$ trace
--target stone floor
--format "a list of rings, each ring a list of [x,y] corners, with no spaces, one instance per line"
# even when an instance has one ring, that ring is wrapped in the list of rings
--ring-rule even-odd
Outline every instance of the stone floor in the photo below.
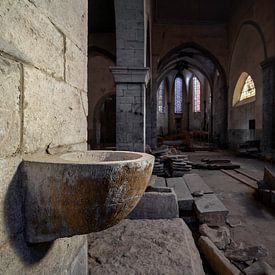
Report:
[[[248,245],[264,245],[269,251],[269,255],[265,260],[275,269],[275,213],[256,200],[253,195],[254,191],[250,188],[220,171],[198,170],[193,170],[192,172],[197,173],[201,176],[213,191],[217,194],[220,199],[229,210],[230,211],[229,218],[233,223],[241,225],[231,228],[231,234],[236,242],[242,242]],[[230,158],[235,163],[241,165],[241,170],[257,178],[263,179],[264,166],[272,164],[254,159],[246,159],[236,157],[229,152],[223,151],[217,152],[196,152],[188,154],[191,161],[199,161],[203,158]]]

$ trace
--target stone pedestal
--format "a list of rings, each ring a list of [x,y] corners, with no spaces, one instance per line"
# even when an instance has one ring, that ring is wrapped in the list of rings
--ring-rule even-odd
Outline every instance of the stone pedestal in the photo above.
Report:
[[[148,69],[146,68],[113,67],[112,71],[116,85],[116,144],[117,150],[124,150],[144,152],[146,139],[145,136],[146,125],[145,116],[146,99],[145,94],[146,90],[145,85],[148,80]]]
[[[275,149],[275,92],[275,57],[267,59],[263,62],[261,64],[263,72],[263,130],[262,145],[262,149],[266,152],[268,152]]]

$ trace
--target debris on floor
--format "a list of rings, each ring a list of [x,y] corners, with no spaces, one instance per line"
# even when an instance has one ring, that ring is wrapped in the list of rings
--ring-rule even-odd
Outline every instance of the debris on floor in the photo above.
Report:
[[[188,156],[175,148],[174,147],[170,148],[166,146],[163,146],[155,150],[152,150],[149,152],[155,156],[155,162],[153,170],[153,175],[171,177],[181,177],[192,170],[192,163],[188,161]]]
[[[198,169],[217,170],[222,170],[220,169],[228,170],[239,169],[240,167],[240,165],[231,163],[231,160],[227,159],[202,159],[201,162],[195,163],[192,164],[192,168],[194,169]]]
[[[208,237],[220,250],[224,250],[229,246],[231,242],[230,231],[226,226],[219,227],[216,229],[214,229],[210,228],[207,224],[203,224],[199,227],[199,231],[202,237],[203,236]]]
[[[243,270],[244,274],[247,275],[275,275],[275,271],[270,265],[265,262],[261,260],[254,263],[247,268]]]
[[[246,141],[246,142],[239,145],[239,149],[237,151],[237,155],[241,157],[259,157],[260,155],[260,140],[248,140],[250,141]]]

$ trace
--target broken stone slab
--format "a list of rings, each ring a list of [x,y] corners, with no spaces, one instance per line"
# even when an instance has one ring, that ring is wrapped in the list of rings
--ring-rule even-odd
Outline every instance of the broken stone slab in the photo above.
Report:
[[[275,172],[269,168],[265,167],[264,172],[264,182],[265,182],[270,186],[272,190],[275,190]]]
[[[225,256],[232,261],[241,262],[246,262],[256,260],[260,258],[266,257],[268,256],[268,252],[266,248],[262,246],[251,246],[247,247],[241,247],[234,249],[229,249],[225,252]]]
[[[183,176],[183,178],[191,193],[192,194],[196,192],[202,191],[205,194],[213,194],[213,192],[200,176],[197,174],[187,174]]]
[[[91,234],[88,236],[89,252],[89,274],[99,275],[120,274],[192,274],[201,275],[205,274],[203,270],[201,258],[193,240],[192,233],[182,219],[175,219],[171,220],[125,220],[118,225],[101,232]]]
[[[229,211],[228,210],[218,198],[215,194],[206,194],[202,196],[194,198],[194,202],[196,215],[200,223],[205,223],[210,226],[220,226],[225,225],[227,216],[228,216]]]
[[[179,208],[180,211],[190,211],[194,208],[193,207],[194,200],[185,182],[182,177],[177,177],[179,178],[168,178],[166,179],[167,183],[167,186],[174,189],[177,196]]]
[[[216,274],[227,275],[236,275],[241,274],[240,270],[239,270],[233,265],[230,262],[224,255],[215,245],[208,237],[200,237],[199,241],[198,242],[198,246],[200,251],[205,257],[207,261],[213,270]]]
[[[176,194],[172,188],[162,187],[153,187],[149,186],[141,199],[138,204],[133,211],[129,214],[128,218],[131,219],[173,219],[179,217],[179,212]]]
[[[257,261],[250,266],[243,270],[244,274],[249,275],[275,275],[275,271],[270,265],[263,261]]]
[[[204,224],[199,227],[199,231],[202,236],[205,236],[209,238],[220,250],[224,250],[229,246],[231,242],[230,231],[227,227],[223,226],[218,228],[219,229],[214,229],[210,228],[207,224]]]

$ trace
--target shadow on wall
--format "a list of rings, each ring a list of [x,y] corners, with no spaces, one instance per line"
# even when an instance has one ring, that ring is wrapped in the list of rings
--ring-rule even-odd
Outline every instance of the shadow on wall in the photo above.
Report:
[[[5,224],[10,244],[13,249],[15,253],[25,265],[33,265],[37,263],[45,257],[52,246],[53,242],[37,244],[30,244],[25,241],[24,230],[25,221],[24,220],[24,189],[22,181],[22,176],[21,171],[23,162],[21,163],[12,179],[7,191],[4,203],[4,216]]]

